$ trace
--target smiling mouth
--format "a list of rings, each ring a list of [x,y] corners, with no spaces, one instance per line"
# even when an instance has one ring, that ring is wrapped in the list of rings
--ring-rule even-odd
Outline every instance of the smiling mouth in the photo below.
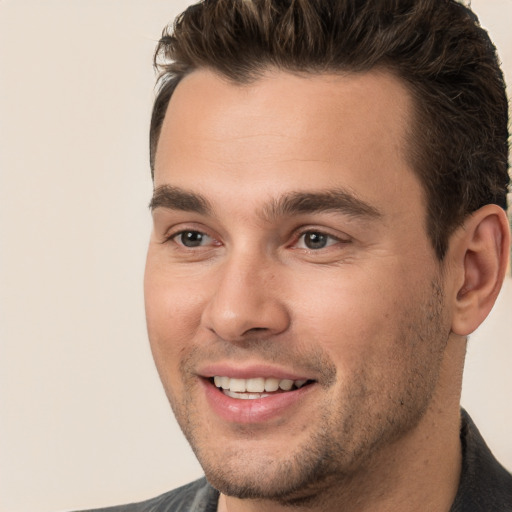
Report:
[[[259,399],[269,397],[279,393],[284,393],[297,390],[314,382],[310,380],[296,380],[258,377],[246,379],[236,378],[232,378],[224,376],[215,376],[209,380],[222,392],[229,397],[237,399]]]

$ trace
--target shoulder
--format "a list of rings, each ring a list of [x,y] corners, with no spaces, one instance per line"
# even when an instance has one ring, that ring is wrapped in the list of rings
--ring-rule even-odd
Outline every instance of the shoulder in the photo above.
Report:
[[[217,508],[218,492],[209,485],[205,478],[198,480],[173,490],[151,499],[141,502],[87,511],[81,512],[215,512]]]
[[[463,455],[461,478],[457,495],[451,512],[485,512],[492,510],[503,512],[512,512],[512,476],[494,457],[469,415],[463,409],[462,413],[461,436]]]

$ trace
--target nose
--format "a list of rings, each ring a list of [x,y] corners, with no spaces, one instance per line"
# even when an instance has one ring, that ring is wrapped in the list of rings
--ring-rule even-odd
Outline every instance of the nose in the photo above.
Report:
[[[279,279],[277,269],[268,261],[263,258],[238,256],[234,256],[222,263],[221,268],[215,269],[218,273],[214,282],[213,289],[202,315],[202,323],[204,327],[213,332],[223,340],[233,342],[242,342],[255,337],[267,338],[282,333],[289,327],[290,317],[288,310],[281,296],[282,290],[278,283]]]

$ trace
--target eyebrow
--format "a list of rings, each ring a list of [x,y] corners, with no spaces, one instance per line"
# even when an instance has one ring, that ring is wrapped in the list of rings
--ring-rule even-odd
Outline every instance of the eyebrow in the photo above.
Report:
[[[376,219],[382,217],[380,210],[359,198],[352,193],[342,188],[332,190],[316,192],[293,192],[282,197],[274,200],[264,208],[263,212],[265,217],[270,218],[275,218],[289,215],[328,212],[340,213],[355,218],[359,218]]]
[[[292,215],[313,213],[330,212],[340,213],[355,218],[361,218],[374,219],[382,217],[382,213],[375,207],[364,201],[345,189],[339,188],[334,190],[314,192],[303,192],[299,191],[287,193],[281,197],[270,200],[261,211],[262,217],[269,220]],[[150,209],[162,208],[192,212],[207,215],[213,213],[213,208],[210,203],[203,195],[170,185],[164,185],[156,188],[149,205]]]
[[[157,208],[162,208],[192,212],[196,212],[202,214],[209,214],[213,210],[209,202],[206,198],[199,194],[187,191],[178,187],[167,185],[163,185],[155,189],[149,205],[150,210],[153,211]]]

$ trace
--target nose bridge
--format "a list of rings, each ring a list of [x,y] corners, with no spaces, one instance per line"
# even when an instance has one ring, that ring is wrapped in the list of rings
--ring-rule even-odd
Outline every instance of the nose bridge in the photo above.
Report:
[[[217,276],[211,297],[203,312],[203,325],[214,332],[220,337],[228,341],[242,340],[250,334],[258,331],[258,336],[266,336],[282,332],[288,327],[289,316],[276,279],[278,263],[262,251],[239,250],[231,252],[216,270]]]

